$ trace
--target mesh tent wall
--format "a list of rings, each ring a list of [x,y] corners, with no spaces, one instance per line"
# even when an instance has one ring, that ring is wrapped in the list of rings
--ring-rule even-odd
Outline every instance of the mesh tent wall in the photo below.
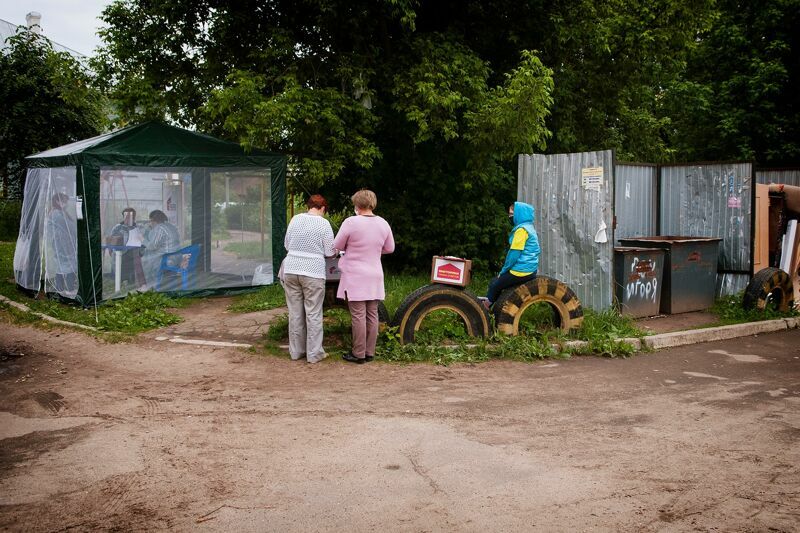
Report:
[[[85,306],[126,294],[130,290],[147,288],[162,291],[223,291],[272,282],[285,252],[282,245],[286,227],[286,156],[253,149],[247,153],[237,144],[157,122],[147,122],[28,156],[29,169],[14,268],[18,286],[38,291],[43,280],[46,292],[54,292]],[[63,272],[76,262],[75,281]],[[131,207],[137,212],[135,224],[126,218]],[[180,273],[188,272],[188,283]]]

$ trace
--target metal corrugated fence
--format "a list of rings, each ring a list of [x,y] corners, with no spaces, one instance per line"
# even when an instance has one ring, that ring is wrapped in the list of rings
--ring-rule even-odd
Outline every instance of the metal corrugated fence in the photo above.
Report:
[[[664,166],[660,168],[660,234],[703,237],[719,237],[723,239],[719,255],[718,270],[723,271],[717,278],[717,295],[733,294],[744,288],[749,280],[752,242],[751,221],[754,193],[752,164],[748,162],[731,163],[710,163],[674,166]]]
[[[612,232],[614,168],[612,150],[604,151],[546,155],[520,155],[518,161],[518,200],[533,204],[536,210],[536,225],[542,250],[539,269],[540,274],[556,278],[570,286],[585,307],[597,310],[609,309],[612,303],[613,283],[613,236]],[[596,190],[585,188],[583,184],[584,173],[589,178],[596,175],[591,169],[602,168],[602,182]],[[607,243],[594,242],[602,223],[606,226]]]
[[[658,167],[654,165],[625,163],[616,165],[614,190],[615,194],[615,200],[614,213],[616,217],[616,227],[614,231],[614,237],[617,244],[621,238],[645,236],[652,236],[657,234],[656,216],[657,206],[657,189]]]
[[[756,172],[757,183],[762,184],[767,184],[771,183],[791,185],[796,186],[800,186],[800,169],[757,169]]]

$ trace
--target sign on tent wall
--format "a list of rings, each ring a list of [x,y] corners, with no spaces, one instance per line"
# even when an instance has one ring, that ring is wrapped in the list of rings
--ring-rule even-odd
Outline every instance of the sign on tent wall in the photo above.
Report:
[[[736,162],[732,163],[708,163],[664,166],[660,167],[660,235],[707,237],[718,237],[723,239],[720,248],[717,282],[717,295],[731,295],[743,290],[748,284],[752,267],[752,215],[754,195],[752,162]]]
[[[612,231],[614,188],[614,164],[612,150],[566,154],[542,154],[520,155],[518,159],[518,200],[532,204],[536,210],[535,226],[538,232],[542,251],[539,266],[539,274],[559,279],[571,287],[585,307],[598,310],[611,308],[613,288],[613,238]]]

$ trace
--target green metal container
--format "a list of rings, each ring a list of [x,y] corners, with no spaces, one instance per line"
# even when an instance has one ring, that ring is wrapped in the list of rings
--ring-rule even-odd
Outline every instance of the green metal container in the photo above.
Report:
[[[663,279],[665,250],[661,249],[637,247],[618,247],[614,249],[615,287],[615,295],[621,313],[635,318],[653,316],[659,314],[660,310]]]
[[[621,239],[620,243],[625,246],[648,248],[659,248],[665,250],[664,269],[664,280],[662,288],[660,311],[663,314],[675,314],[708,309],[714,304],[716,289],[716,278],[718,261],[720,238],[681,236],[653,236]]]

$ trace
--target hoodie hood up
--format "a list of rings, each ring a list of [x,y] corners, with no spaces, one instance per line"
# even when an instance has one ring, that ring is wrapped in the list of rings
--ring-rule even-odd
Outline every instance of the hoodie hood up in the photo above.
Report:
[[[514,202],[514,214],[513,221],[515,227],[524,224],[533,224],[535,217],[535,209],[532,205],[522,202]]]

